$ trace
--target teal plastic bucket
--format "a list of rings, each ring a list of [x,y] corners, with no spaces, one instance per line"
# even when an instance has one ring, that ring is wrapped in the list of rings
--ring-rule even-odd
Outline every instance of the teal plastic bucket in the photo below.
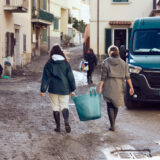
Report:
[[[100,118],[101,118],[101,96],[99,93],[98,95],[95,87],[91,87],[90,90],[90,94],[80,95],[81,96],[76,96],[72,98],[75,104],[76,108],[80,121],[84,121],[93,120]]]

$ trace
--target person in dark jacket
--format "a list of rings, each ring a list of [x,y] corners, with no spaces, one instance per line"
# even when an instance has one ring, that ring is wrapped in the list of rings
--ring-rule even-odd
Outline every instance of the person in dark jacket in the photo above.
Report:
[[[0,65],[0,79],[1,77],[3,72],[3,68],[1,64]]]
[[[97,65],[97,59],[93,51],[94,50],[90,48],[86,54],[85,55],[85,60],[88,61],[89,70],[87,72],[87,80],[88,84],[89,84],[93,83],[92,78],[92,74],[96,65]]]
[[[50,57],[49,61],[45,64],[41,83],[41,97],[43,97],[47,89],[48,89],[51,106],[53,110],[53,116],[55,120],[56,124],[55,132],[60,132],[60,111],[62,111],[62,113],[64,120],[65,125],[65,129],[67,133],[71,132],[71,128],[69,124],[69,95],[73,96],[74,94],[74,90],[76,89],[74,76],[70,65],[66,57],[61,49],[59,45],[54,45],[51,50],[50,53]]]

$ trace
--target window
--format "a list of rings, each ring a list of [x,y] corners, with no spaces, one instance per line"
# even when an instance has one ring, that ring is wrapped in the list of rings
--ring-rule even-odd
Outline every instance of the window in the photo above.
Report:
[[[37,8],[37,0],[33,0],[32,3],[33,7],[36,8]]]
[[[25,53],[26,49],[26,35],[24,33],[23,38],[23,50]]]
[[[140,54],[144,53],[146,54],[150,52],[154,52],[158,54],[160,54],[160,29],[153,29],[151,30],[138,30],[134,32],[133,43],[133,50],[135,53],[139,53]]]
[[[112,0],[112,2],[129,2],[129,0]]]
[[[46,0],[43,0],[43,9],[46,10],[47,10],[47,5]]]
[[[55,17],[54,20],[54,30],[59,30],[59,19]]]

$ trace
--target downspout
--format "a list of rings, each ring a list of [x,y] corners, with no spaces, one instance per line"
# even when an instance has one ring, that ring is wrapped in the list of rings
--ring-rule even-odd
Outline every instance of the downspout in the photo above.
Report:
[[[97,0],[97,56],[99,60],[99,0]]]
[[[48,26],[49,30],[48,30],[48,51],[50,50],[50,24],[49,27]],[[48,1],[48,9],[50,14],[50,0]],[[49,53],[49,52],[48,53]]]

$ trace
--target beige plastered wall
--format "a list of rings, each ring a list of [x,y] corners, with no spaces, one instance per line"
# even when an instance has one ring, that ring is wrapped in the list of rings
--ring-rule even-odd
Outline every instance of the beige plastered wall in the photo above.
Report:
[[[68,34],[68,26],[67,28],[68,24],[68,9],[61,8],[61,19],[60,24],[61,32],[63,32],[63,34]]]
[[[28,13],[21,13],[17,14],[4,11],[3,7],[4,5],[4,1],[1,0],[0,11],[0,19],[1,17],[0,30],[1,33],[0,38],[1,42],[0,53],[0,63],[2,63],[2,59],[3,60],[6,58],[5,55],[6,46],[5,41],[6,41],[5,36],[6,32],[10,32],[15,33],[15,26],[18,26],[20,30],[20,54],[22,62],[22,66],[30,62],[31,60],[31,11],[29,6],[29,8]],[[27,41],[26,47],[26,51],[24,54],[23,49],[23,34],[26,34],[27,38],[26,43]],[[15,68],[15,65],[13,60],[13,67]],[[30,2],[29,5],[30,6]],[[13,59],[13,57],[11,58]]]
[[[60,37],[60,33],[61,27],[60,29],[61,25],[60,26],[61,22],[61,7],[59,3],[55,3],[54,1],[51,1],[50,8],[50,12],[55,16],[53,17],[59,18],[59,30],[54,30],[54,22],[51,26],[50,24],[50,36],[53,37]]]
[[[31,5],[31,1],[29,1],[29,8],[27,13],[23,13],[19,14],[18,13],[14,13],[14,24],[15,26],[13,27],[19,26],[20,28],[20,48],[21,64],[22,66],[25,65],[31,61],[31,54],[32,50],[31,45]],[[23,37],[24,33],[26,36],[26,50],[24,53],[23,48]]]
[[[99,53],[100,55],[104,55],[105,53],[105,29],[108,28],[132,28],[133,23],[136,18],[141,17],[147,17],[151,13],[153,4],[153,0],[130,0],[130,2],[128,3],[112,3],[112,0],[100,0],[100,10],[99,15],[100,13],[99,24]],[[90,17],[91,15],[90,24],[90,47],[94,49],[95,53],[97,53],[97,0],[91,0],[90,3]],[[109,25],[109,21],[130,21],[132,22],[131,26],[113,26]]]

